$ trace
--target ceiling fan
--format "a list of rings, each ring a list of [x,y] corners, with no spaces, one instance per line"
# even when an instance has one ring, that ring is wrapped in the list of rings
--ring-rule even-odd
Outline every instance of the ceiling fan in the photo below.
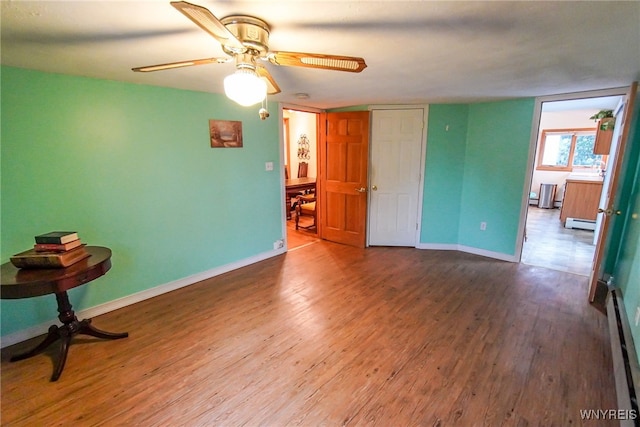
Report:
[[[256,17],[241,15],[233,15],[218,19],[206,8],[183,1],[169,2],[176,9],[217,40],[228,57],[195,59],[133,68],[135,72],[150,72],[190,66],[214,63],[224,63],[235,60],[236,72],[225,78],[224,85],[227,96],[241,105],[248,106],[263,101],[267,94],[276,94],[280,92],[278,85],[265,67],[258,63],[258,59],[264,60],[276,65],[306,67],[330,70],[353,72],[360,72],[367,66],[363,58],[346,56],[294,52],[270,51],[268,44],[270,28],[267,23]]]

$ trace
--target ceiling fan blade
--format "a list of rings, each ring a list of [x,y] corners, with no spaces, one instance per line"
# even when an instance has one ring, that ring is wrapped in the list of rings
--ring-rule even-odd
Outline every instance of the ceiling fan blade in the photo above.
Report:
[[[132,68],[133,71],[138,72],[149,72],[158,71],[176,68],[214,63],[224,63],[228,62],[233,59],[224,57],[220,58],[213,58],[208,58],[182,61],[160,64]]]
[[[267,85],[267,93],[270,95],[276,94],[281,92],[279,87],[267,69],[261,66],[257,66],[256,69],[257,74],[266,81]]]
[[[183,1],[176,1],[169,3],[175,8],[201,28],[211,35],[223,45],[234,48],[244,50],[246,49],[242,43],[207,9],[203,7]]]
[[[294,52],[271,52],[268,56],[269,61],[277,65],[306,67],[342,71],[355,72],[359,73],[367,66],[363,58],[355,57],[330,55]]]

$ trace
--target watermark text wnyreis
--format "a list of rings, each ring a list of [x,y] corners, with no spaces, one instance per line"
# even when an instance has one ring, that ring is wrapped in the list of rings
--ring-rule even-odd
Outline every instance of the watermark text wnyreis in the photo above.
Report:
[[[625,409],[608,409],[604,410],[600,409],[584,409],[580,411],[580,416],[582,420],[634,420],[638,419],[638,411],[633,409],[629,410]]]

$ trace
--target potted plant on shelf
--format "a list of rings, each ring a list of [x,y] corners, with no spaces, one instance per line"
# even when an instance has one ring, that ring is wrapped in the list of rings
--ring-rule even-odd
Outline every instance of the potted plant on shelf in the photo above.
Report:
[[[599,123],[599,129],[603,131],[610,131],[614,129],[615,121],[612,110],[601,110],[589,118]]]

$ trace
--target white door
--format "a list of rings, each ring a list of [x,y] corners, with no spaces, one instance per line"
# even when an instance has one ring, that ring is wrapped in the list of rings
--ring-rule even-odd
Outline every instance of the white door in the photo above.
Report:
[[[618,111],[622,118],[622,122],[616,121],[616,127],[621,127],[616,143],[616,152],[614,158],[609,159],[606,172],[610,177],[607,188],[602,188],[606,195],[604,200],[606,204],[600,206],[601,213],[598,214],[601,220],[601,223],[596,236],[596,244],[591,273],[589,279],[589,301],[593,302],[595,298],[598,282],[604,279],[604,269],[605,250],[611,250],[607,246],[611,224],[620,213],[617,205],[619,201],[616,196],[618,188],[618,182],[623,159],[625,154],[636,97],[638,90],[638,83],[634,82],[630,87],[625,98],[623,109]]]
[[[616,117],[612,138],[612,142],[610,148],[609,161],[613,163],[615,161],[618,150],[618,143],[621,132],[623,119],[623,110],[626,100],[620,102],[614,111],[614,117]],[[612,196],[609,192],[612,173],[605,173],[605,176],[603,180],[603,190],[600,197],[599,208],[603,208],[605,211],[609,204],[609,200]],[[602,212],[597,214],[596,224],[593,241],[594,246],[598,244],[598,238],[602,224],[603,216]]]
[[[417,242],[420,180],[421,176],[421,161],[423,133],[423,109],[392,110],[373,110],[372,117],[370,186],[369,237],[369,245],[402,246],[415,246]]]

